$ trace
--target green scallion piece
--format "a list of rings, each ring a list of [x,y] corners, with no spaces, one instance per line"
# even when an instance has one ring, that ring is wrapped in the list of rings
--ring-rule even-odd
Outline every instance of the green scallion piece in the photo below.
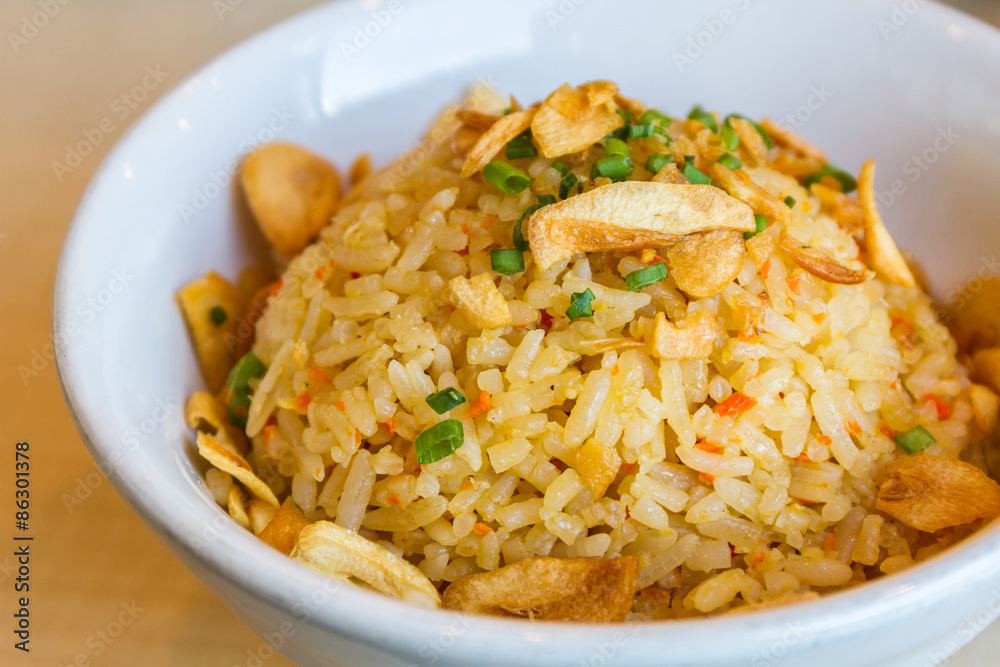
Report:
[[[673,120],[671,119],[656,109],[647,109],[640,117],[636,123],[639,125],[657,124],[665,128],[670,126]]]
[[[933,436],[925,427],[918,425],[896,436],[893,440],[908,454],[914,454],[937,442]]]
[[[251,400],[252,390],[249,384],[251,379],[262,377],[268,368],[254,353],[249,352],[240,359],[233,367],[225,383],[226,391],[227,417],[231,424],[241,428],[246,428],[248,412]]]
[[[220,306],[214,306],[209,312],[209,316],[212,323],[218,326],[226,322],[228,315],[226,310]]]
[[[711,180],[706,174],[695,167],[693,156],[686,156],[685,164],[682,170],[682,172],[689,182],[693,184],[704,185],[711,185]]]
[[[788,208],[794,208],[797,202],[796,199],[790,196],[787,196],[784,200],[784,202]]]
[[[770,149],[774,147],[774,143],[772,138],[765,128],[755,121],[747,117],[740,114],[731,114],[725,118],[725,124],[729,125],[732,118],[739,118],[747,121],[751,123],[764,142],[766,147]]]
[[[545,206],[556,203],[557,199],[554,195],[545,194],[537,195],[538,205]]]
[[[841,186],[841,190],[845,195],[857,189],[857,181],[847,172],[833,165],[829,164],[806,177],[804,181],[804,186],[808,188],[815,183],[819,183],[825,178],[830,177],[837,181]]]
[[[631,125],[629,128],[629,133],[628,138],[633,139],[649,137],[654,134],[657,127],[651,124],[645,125]]]
[[[565,174],[560,182],[559,193],[559,198],[563,200],[569,196],[571,189],[579,183],[579,178],[571,171]]]
[[[687,118],[699,121],[711,129],[713,133],[718,134],[719,130],[717,120],[713,114],[704,110],[700,105],[696,105],[691,111]]]
[[[239,395],[233,397],[229,402],[227,408],[227,418],[230,423],[238,428],[245,429],[247,425],[251,398],[249,395]]]
[[[450,387],[443,390],[428,395],[425,400],[430,407],[438,414],[444,414],[459,405],[465,403],[467,399],[460,392]]]
[[[606,177],[618,182],[625,180],[633,173],[634,165],[630,157],[626,156],[616,156],[600,159],[594,164],[590,175],[592,180],[598,177]]]
[[[464,440],[464,433],[462,424],[459,420],[449,419],[438,423],[425,430],[416,437],[414,444],[419,464],[429,464],[441,460],[460,448]]]
[[[626,277],[626,286],[629,291],[638,291],[664,280],[668,274],[666,264],[661,261],[630,273]]]
[[[746,241],[765,230],[767,225],[767,221],[765,216],[760,214],[755,214],[754,217],[756,228],[754,232],[744,232],[743,236]]]
[[[505,249],[493,249],[490,254],[492,267],[494,271],[510,276],[525,270],[525,266],[523,256],[523,250],[516,248],[507,248]]]
[[[532,141],[532,134],[530,129],[511,140],[506,146],[504,155],[508,159],[514,159],[535,157],[539,154]]]
[[[514,248],[523,251],[529,250],[529,244],[523,235],[522,228],[523,221],[529,217],[535,212],[545,206],[556,202],[556,197],[552,195],[542,194],[537,196],[538,203],[528,206],[519,218],[513,230],[513,240]]]
[[[614,138],[605,139],[605,152],[607,157],[611,157],[630,156],[630,151],[628,145],[622,140]]]
[[[588,288],[583,292],[573,293],[571,296],[571,303],[565,314],[572,321],[584,317],[589,317],[593,315],[592,302],[596,295]]]
[[[730,125],[726,124],[720,129],[720,135],[723,144],[727,150],[732,151],[736,150],[739,146],[740,142],[740,138],[737,132]]]
[[[628,124],[632,122],[634,118],[634,114],[629,110],[622,107],[616,108],[616,113],[623,119],[626,124]]]
[[[674,156],[662,154],[653,154],[647,160],[645,166],[646,169],[654,174],[658,174],[666,165],[672,163],[674,160]]]
[[[530,185],[531,180],[528,175],[506,162],[497,160],[491,162],[484,168],[483,175],[485,180],[507,194],[515,194],[521,192]]]
[[[729,153],[725,153],[718,159],[718,163],[732,170],[742,168],[743,164],[738,158]]]
[[[552,163],[551,167],[555,169],[564,175],[570,171],[571,167],[563,162],[557,160]]]

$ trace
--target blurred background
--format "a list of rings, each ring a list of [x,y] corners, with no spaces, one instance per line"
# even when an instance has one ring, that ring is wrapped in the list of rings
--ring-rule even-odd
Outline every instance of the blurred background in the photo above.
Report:
[[[30,441],[32,460],[32,635],[30,655],[14,650],[6,621],[3,625],[0,665],[187,665],[195,666],[264,665],[254,655],[262,643],[156,541],[100,474],[81,441],[64,406],[53,365],[50,338],[50,296],[60,243],[83,191],[110,146],[160,97],[220,52],[284,18],[321,3],[317,0],[145,0],[136,3],[117,0],[2,0],[0,22],[5,43],[0,46],[0,283],[0,444],[0,497],[5,508],[13,490],[14,442]],[[1000,641],[1000,624],[995,624],[947,664],[956,667],[996,664]],[[1,618],[9,619],[14,607],[15,558],[8,547],[11,530],[5,516],[0,561]],[[953,0],[948,3],[1000,27],[1000,3],[993,0]],[[91,154],[68,160],[67,150],[85,137],[96,146]],[[291,663],[276,655],[265,662],[270,667],[285,667]]]

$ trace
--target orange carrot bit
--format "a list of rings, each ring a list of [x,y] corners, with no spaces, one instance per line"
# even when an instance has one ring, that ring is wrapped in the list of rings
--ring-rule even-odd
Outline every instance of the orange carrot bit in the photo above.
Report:
[[[827,314],[820,312],[822,313],[817,313],[812,316],[813,321],[818,324],[822,324],[822,322],[826,320]]]
[[[824,549],[829,550],[835,550],[836,536],[832,533],[828,533],[825,537]]]
[[[335,407],[341,412],[345,411],[345,405],[342,399],[338,399],[335,403]]]
[[[332,383],[332,379],[321,367],[313,365],[309,372],[309,379],[318,384],[328,384]]]
[[[800,276],[796,275],[791,275],[786,277],[786,284],[789,290],[793,293],[797,295],[801,294],[800,287]]]
[[[363,440],[362,434],[360,432],[356,432],[355,435],[355,440],[356,444],[360,445]]]
[[[715,410],[716,416],[726,416],[744,412],[757,405],[757,400],[742,393],[734,393],[716,406]]]
[[[467,224],[462,224],[461,227],[461,231],[462,229],[463,233],[468,234],[470,231],[470,226]]]
[[[567,467],[565,463],[560,460],[556,458],[553,458],[548,461],[560,472],[564,471]]]
[[[802,206],[803,212],[807,213],[811,211],[814,207],[807,201],[803,201]]]
[[[761,266],[760,272],[763,279],[767,280],[771,266],[771,261],[769,257]]]
[[[317,279],[325,282],[329,277],[335,265],[335,261],[331,259],[325,264],[319,267],[314,273],[314,277]]]
[[[274,424],[268,424],[264,426],[263,432],[262,439],[265,444],[269,444],[272,439],[277,431],[277,426]]]
[[[753,565],[758,566],[765,560],[765,555],[763,551],[758,551],[753,554]]]
[[[860,426],[857,422],[852,420],[848,424],[848,429],[856,435],[862,435],[862,430]]]
[[[672,596],[670,592],[663,589],[655,585],[651,585],[639,590],[640,594],[647,596],[659,602],[668,603],[671,599]]]
[[[701,472],[698,477],[699,481],[707,485],[713,485],[715,477],[710,474]]]
[[[279,279],[271,285],[268,289],[269,295],[273,296],[277,295],[281,288],[283,283],[283,279]]]
[[[893,439],[900,434],[899,433],[890,427],[884,422],[879,422],[879,431],[891,439]]]
[[[695,448],[696,448],[709,453],[715,453],[721,450],[721,448],[715,444],[705,441],[701,441],[695,444]]]
[[[797,462],[804,463],[810,463],[812,462],[808,455],[803,453],[792,459]]]
[[[486,230],[490,229],[495,222],[498,217],[494,214],[487,214],[486,219],[482,224],[481,227]]]
[[[953,412],[952,406],[935,394],[929,393],[920,398],[920,402],[932,402],[936,408],[938,420],[947,420],[952,416]]]
[[[654,255],[651,260],[646,265],[651,265],[659,263],[666,263],[666,259],[658,255]]]
[[[464,419],[472,419],[486,414],[492,407],[492,398],[490,393],[486,391],[481,391],[474,401],[473,401],[465,415]]]
[[[612,375],[615,376],[620,373],[620,368],[618,363],[617,363],[613,366],[612,371]]]
[[[386,427],[386,430],[389,436],[391,437],[395,436],[394,419],[395,418],[391,417],[386,419],[384,423]]]
[[[474,485],[471,479],[467,478],[460,487],[460,491],[468,491],[474,489]]]
[[[620,469],[624,474],[629,475],[636,474],[639,470],[639,463],[623,463]]]
[[[473,531],[482,536],[488,535],[494,531],[486,524],[481,522],[477,522],[473,527]]]
[[[396,505],[402,507],[402,502],[397,494],[392,493],[387,496],[387,503],[392,505]]]
[[[832,443],[832,438],[829,436],[820,434],[816,436],[817,442],[825,446],[830,446]]]
[[[295,397],[293,404],[295,409],[295,410],[301,413],[305,413],[308,407],[312,401],[312,397],[308,391],[304,391]]]

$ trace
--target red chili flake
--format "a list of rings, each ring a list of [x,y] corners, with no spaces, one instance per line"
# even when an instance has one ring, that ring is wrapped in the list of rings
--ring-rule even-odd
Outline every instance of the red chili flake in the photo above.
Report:
[[[312,397],[308,391],[302,391],[294,400],[294,406],[297,411],[304,414],[312,400]]]
[[[734,393],[714,408],[717,416],[726,416],[744,412],[756,406],[757,402],[754,398],[747,396],[742,393]]]
[[[553,317],[545,310],[541,310],[540,325],[544,329],[548,330],[551,326],[553,322]]]
[[[360,277],[362,275],[358,272],[355,271],[350,273],[352,279],[356,279]]]
[[[893,439],[900,434],[899,433],[890,427],[884,422],[880,422],[878,427],[881,432],[891,439]]]
[[[637,473],[639,470],[639,463],[623,463],[620,469],[627,475],[631,475]]]
[[[920,402],[932,402],[936,408],[938,420],[947,420],[952,416],[953,412],[952,406],[935,394],[929,393],[920,398]]]
[[[650,261],[646,262],[647,265],[651,265],[662,262],[666,264],[666,259],[658,255],[654,255]]]
[[[565,470],[567,466],[560,459],[553,458],[548,461],[561,472]]]

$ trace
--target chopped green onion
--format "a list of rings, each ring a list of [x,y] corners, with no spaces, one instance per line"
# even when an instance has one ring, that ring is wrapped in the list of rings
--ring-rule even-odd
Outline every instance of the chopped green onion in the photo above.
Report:
[[[500,273],[510,276],[525,270],[525,266],[523,256],[523,250],[516,248],[507,248],[505,249],[493,249],[490,253],[492,269]]]
[[[670,126],[672,122],[672,119],[655,109],[649,109],[642,114],[637,122],[638,125],[644,125],[656,123],[665,128]]]
[[[616,113],[621,117],[626,125],[632,122],[634,118],[634,114],[629,110],[622,107],[616,108]]]
[[[553,195],[541,194],[537,196],[538,203],[540,206],[544,206],[556,203],[556,197]]]
[[[807,176],[804,182],[804,186],[808,188],[815,183],[820,183],[824,178],[829,177],[835,179],[841,185],[841,190],[845,195],[857,189],[857,181],[847,172],[833,165],[828,164],[821,169]]]
[[[560,182],[559,193],[560,199],[566,199],[569,195],[571,189],[578,184],[579,180],[577,176],[571,171],[565,174]]]
[[[636,291],[641,290],[665,279],[668,274],[665,262],[661,261],[630,273],[626,277],[626,286],[629,291]]]
[[[633,173],[634,167],[633,163],[630,157],[626,156],[615,156],[601,159],[594,164],[590,176],[592,180],[598,177],[606,177],[618,182],[625,180]]]
[[[767,225],[767,221],[765,216],[760,214],[755,214],[754,217],[756,228],[754,232],[744,232],[743,236],[746,241],[765,230]]]
[[[729,153],[725,153],[718,159],[718,163],[732,170],[740,169],[744,164],[737,158]]]
[[[717,134],[719,131],[717,120],[713,114],[704,110],[700,105],[696,105],[691,111],[688,116],[689,119],[697,120],[707,126],[712,132]]]
[[[651,124],[646,125],[630,125],[628,137],[630,139],[643,138],[652,136],[657,128]]]
[[[443,390],[428,395],[425,400],[430,407],[438,414],[443,414],[468,400],[460,392],[450,387]]]
[[[506,145],[505,156],[508,159],[515,159],[531,157],[535,157],[539,154],[532,141],[532,134],[530,129],[524,132],[513,139]]]
[[[555,169],[565,176],[570,170],[570,166],[562,162],[557,160],[552,163],[551,167]]]
[[[720,129],[720,136],[724,145],[728,151],[735,151],[739,146],[740,142],[740,138],[737,132],[730,125],[726,124]]]
[[[657,174],[668,164],[672,163],[674,160],[674,156],[662,154],[653,154],[646,160],[645,168],[652,173]]]
[[[605,150],[606,156],[610,157],[629,156],[630,152],[628,145],[622,140],[614,138],[605,139]]]
[[[763,126],[749,118],[740,114],[731,114],[725,118],[725,124],[730,124],[731,118],[737,118],[745,120],[751,123],[764,142],[766,147],[770,149],[774,147],[773,139]]]
[[[918,425],[896,436],[893,440],[908,454],[914,454],[937,442],[933,436],[925,427]]]
[[[583,292],[573,293],[571,296],[571,303],[565,314],[572,321],[584,317],[589,317],[593,315],[592,302],[596,295],[588,288]]]
[[[483,175],[485,180],[507,194],[515,194],[521,192],[530,185],[531,180],[528,175],[506,162],[496,160],[491,162],[484,168]]]
[[[505,107],[502,111],[502,116],[506,116],[510,114],[512,112],[512,108],[508,106],[509,107]]]
[[[794,208],[796,204],[796,199],[790,196],[787,196],[784,200],[784,202],[788,208]]]
[[[228,318],[227,310],[220,306],[214,306],[209,312],[210,319],[216,326],[224,324]]]
[[[414,441],[418,464],[430,464],[445,458],[460,448],[464,440],[464,432],[462,424],[459,420],[448,419],[430,427],[418,435]]]
[[[682,172],[689,182],[693,184],[704,185],[711,185],[711,179],[703,172],[698,169],[694,165],[694,156],[686,156],[685,166],[683,168]]]
[[[257,356],[250,352],[237,361],[226,380],[227,416],[230,423],[241,428],[245,428],[251,399],[252,390],[248,383],[251,379],[262,377],[268,368]]]
[[[523,221],[541,208],[545,206],[556,202],[556,197],[552,195],[542,194],[537,196],[538,203],[527,207],[518,220],[513,231],[513,240],[514,248],[523,251],[529,250],[529,244],[523,235],[522,228]]]

